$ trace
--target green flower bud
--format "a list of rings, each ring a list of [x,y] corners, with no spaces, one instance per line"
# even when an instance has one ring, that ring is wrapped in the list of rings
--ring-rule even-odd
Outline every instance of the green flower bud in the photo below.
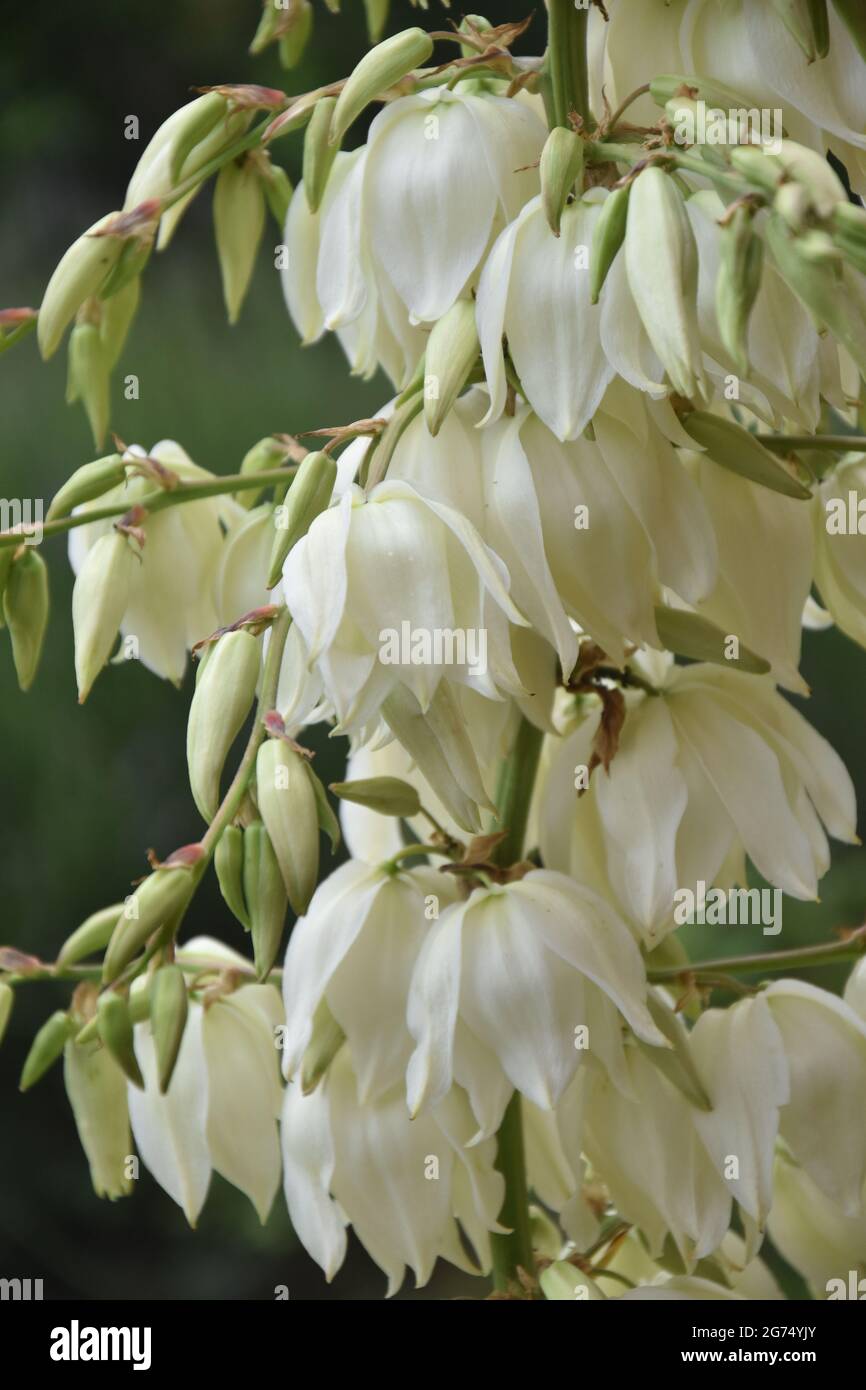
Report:
[[[748,146],[734,146],[729,153],[733,167],[751,184],[765,193],[775,195],[783,178],[783,168],[773,154]]]
[[[23,1093],[38,1082],[60,1056],[67,1042],[75,1031],[75,1023],[65,1010],[57,1010],[46,1021],[35,1035],[23,1067],[18,1087]]]
[[[78,506],[101,496],[124,481],[126,476],[126,470],[120,455],[115,453],[79,467],[60,488],[50,503],[45,520],[50,521],[67,516]]]
[[[318,212],[338,149],[338,145],[329,143],[330,126],[336,104],[336,97],[322,97],[316,104],[305,132],[303,154],[303,181],[305,194],[310,213]]]
[[[271,164],[263,181],[263,190],[268,207],[280,230],[284,228],[287,214],[293,191],[291,182],[285,170],[280,166]]]
[[[836,205],[833,214],[833,239],[835,244],[850,263],[862,273],[866,274],[866,212],[863,208],[847,202]]]
[[[91,914],[66,940],[58,954],[56,964],[63,968],[76,964],[90,956],[102,951],[108,943],[123,910],[123,903],[116,903]]]
[[[330,790],[341,799],[359,804],[380,814],[408,819],[420,813],[420,800],[416,789],[408,783],[396,777],[383,776],[340,783],[331,783]]]
[[[706,452],[709,459],[723,467],[762,486],[796,499],[807,500],[811,497],[810,491],[787,471],[777,459],[747,430],[733,421],[707,412],[695,411],[686,416],[683,422],[685,430]]]
[[[315,795],[319,829],[327,835],[330,841],[332,854],[336,851],[341,839],[341,834],[339,821],[329,801],[324,786],[319,778],[308,763],[307,772]]]
[[[14,558],[15,548],[12,544],[0,548],[0,629],[5,625],[5,615],[3,611],[3,597]]]
[[[711,78],[699,75],[661,74],[650,81],[650,93],[657,106],[666,107],[670,103],[703,101],[706,107],[727,111],[731,110],[748,109],[753,105],[752,101],[733,89]]]
[[[120,918],[110,939],[103,965],[103,983],[111,984],[137,954],[156,930],[170,923],[189,901],[195,886],[191,872],[185,868],[163,869],[159,868],[144,879],[124,905]]]
[[[50,278],[40,307],[37,325],[37,337],[41,354],[44,360],[51,357],[59,345],[65,330],[85,300],[98,291],[120,255],[123,244],[122,238],[114,236],[94,236],[94,232],[105,226],[118,213],[112,213],[100,219],[67,250]]]
[[[117,298],[122,290],[127,290],[138,281],[150,258],[153,248],[153,239],[149,236],[132,236],[124,243],[119,257],[100,289],[99,300],[104,306]]]
[[[429,433],[435,436],[464,387],[479,357],[480,347],[476,322],[474,301],[470,299],[458,299],[451,308],[434,326],[429,336],[425,357],[424,408]]]
[[[228,103],[225,96],[217,92],[207,92],[183,108],[186,114],[173,131],[170,168],[172,185],[179,183],[184,164],[197,145],[206,138],[226,116]]]
[[[265,220],[265,202],[261,179],[254,163],[247,158],[240,164],[232,162],[223,167],[217,177],[214,192],[213,213],[216,242],[221,271],[224,297],[229,321],[232,325],[237,321],[251,278]]]
[[[144,1082],[135,1054],[133,1038],[133,1027],[127,1000],[111,990],[100,995],[97,1017],[99,1034],[106,1047],[123,1072],[132,1083],[143,1090]]]
[[[562,1234],[556,1224],[544,1210],[535,1203],[529,1206],[530,1228],[532,1249],[540,1256],[549,1260],[554,1260],[561,1251],[564,1243]]]
[[[247,826],[244,835],[243,892],[248,909],[256,970],[259,980],[265,980],[278,955],[284,928],[287,909],[287,896],[280,868],[272,843],[264,825],[259,821]]]
[[[866,377],[866,327],[858,304],[846,290],[844,279],[838,275],[834,266],[817,261],[805,253],[779,218],[772,216],[767,221],[765,232],[768,247],[780,273],[795,294],[819,323],[825,325],[850,354],[862,375]]]
[[[339,145],[345,132],[370,101],[399,81],[415,68],[427,61],[433,50],[433,41],[427,33],[417,27],[408,29],[386,40],[371,50],[363,57],[347,80],[338,98],[331,125],[330,140],[335,145]]]
[[[847,29],[862,59],[866,62],[866,12],[861,0],[833,0],[834,7],[839,17]]]
[[[750,315],[760,288],[763,262],[763,241],[754,232],[752,215],[747,207],[740,205],[720,231],[720,261],[715,290],[716,312],[722,342],[734,361],[739,373],[745,377],[748,372],[747,336]]]
[[[249,631],[239,630],[226,633],[213,645],[207,664],[196,684],[190,707],[187,734],[187,758],[191,790],[197,807],[207,823],[212,820],[218,808],[220,779],[227,755],[248,714],[255,696],[260,666],[260,643]]]
[[[40,555],[31,547],[25,547],[15,558],[9,571],[3,598],[5,616],[12,643],[13,659],[20,688],[24,691],[29,689],[35,677],[41,654],[49,613],[49,592],[46,566]]]
[[[102,315],[99,329],[106,363],[109,371],[113,369],[119,359],[140,301],[140,281],[137,277],[132,279],[106,302],[102,303]]]
[[[14,992],[11,986],[4,981],[0,981],[0,1043],[2,1043],[11,1014],[14,1002]]]
[[[286,461],[287,455],[286,445],[274,436],[267,436],[255,444],[245,455],[240,470],[244,476],[250,476],[258,472],[279,467]],[[251,509],[260,496],[262,490],[246,489],[234,495],[236,500],[247,509]],[[291,476],[287,474],[286,482],[291,482]]]
[[[576,183],[582,183],[584,164],[584,142],[577,133],[564,127],[555,127],[548,136],[540,160],[540,175],[542,203],[547,221],[554,235],[559,237],[562,212]]]
[[[282,67],[287,70],[295,68],[301,61],[312,33],[314,17],[314,10],[308,0],[302,0],[294,6],[296,18],[289,28],[280,35],[278,47],[279,60]]]
[[[219,838],[214,855],[214,866],[223,899],[234,915],[246,930],[250,930],[250,921],[243,890],[244,840],[244,832],[239,826],[228,826]]]
[[[390,0],[364,0],[368,37],[371,44],[379,43],[387,23],[390,6]]]
[[[85,701],[95,680],[109,659],[128,601],[131,582],[137,558],[127,536],[113,529],[99,538],[88,554],[76,578],[73,590],[72,611],[75,646],[75,663],[79,703]]]
[[[328,507],[337,475],[336,461],[328,454],[316,451],[306,455],[299,466],[283,503],[274,510],[275,536],[271,552],[267,585],[270,589],[279,581],[286,556],[297,541],[305,534],[316,517]]]
[[[301,1061],[300,1073],[302,1090],[305,1095],[312,1093],[324,1076],[346,1039],[345,1033],[334,1017],[324,997],[315,1010],[313,1019],[311,1037]]]
[[[269,739],[260,747],[257,758],[257,798],[263,822],[273,845],[291,906],[298,916],[305,912],[317,882],[319,859],[319,829],[315,795],[304,758],[281,739]]]
[[[590,258],[590,287],[591,303],[597,303],[608,271],[623,243],[626,229],[630,185],[610,191],[602,206],[593,233]]]
[[[82,1047],[70,1040],[64,1051],[64,1082],[81,1144],[89,1163],[91,1178],[96,1195],[113,1200],[131,1194],[133,1183],[126,1168],[132,1147],[129,1124],[125,1077],[106,1048],[99,1046]]]
[[[157,1077],[159,1090],[163,1095],[168,1089],[179,1052],[187,1020],[188,1006],[186,983],[183,971],[179,965],[170,964],[162,967],[154,973],[150,991],[150,1020],[157,1065]]]
[[[766,674],[771,665],[740,642],[737,657],[727,655],[728,635],[697,613],[655,605],[656,626],[661,644],[670,652],[698,662],[709,662],[733,668],[747,673]]]
[[[847,201],[847,195],[843,185],[825,157],[816,151],[792,141],[783,140],[774,157],[787,176],[806,192],[809,206],[822,218],[831,217],[836,206]]]
[[[99,327],[95,323],[83,322],[75,325],[70,336],[68,351],[68,367],[67,404],[80,399],[84,405],[93,436],[95,448],[99,449],[102,445],[108,425],[109,413],[109,368]]]

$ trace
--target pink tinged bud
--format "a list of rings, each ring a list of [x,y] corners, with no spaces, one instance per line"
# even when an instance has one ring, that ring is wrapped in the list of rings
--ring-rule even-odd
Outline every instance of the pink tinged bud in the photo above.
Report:
[[[152,935],[161,928],[172,928],[177,917],[186,906],[194,890],[195,883],[190,870],[183,868],[173,869],[159,868],[144,880],[125,904],[121,916],[109,942],[103,965],[103,983],[111,984],[135,957]]]

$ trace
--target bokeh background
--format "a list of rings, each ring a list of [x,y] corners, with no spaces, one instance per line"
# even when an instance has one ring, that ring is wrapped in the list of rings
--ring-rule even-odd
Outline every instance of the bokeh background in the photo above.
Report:
[[[67,245],[100,215],[117,206],[135,162],[157,126],[201,84],[250,80],[298,93],[345,74],[364,50],[366,38],[361,0],[346,0],[340,17],[315,0],[315,34],[301,68],[281,71],[274,48],[255,60],[246,51],[260,14],[259,0],[123,0],[77,0],[73,6],[7,6],[0,60],[0,306],[38,305],[48,276]],[[0,638],[0,940],[51,958],[70,931],[95,908],[123,896],[143,871],[149,845],[162,854],[202,833],[186,782],[184,745],[191,680],[179,692],[130,661],[103,674],[84,708],[76,706],[70,614],[71,579],[62,538],[44,548],[51,575],[52,617],[40,674],[26,697],[17,690],[6,633]],[[196,1233],[144,1171],[133,1198],[112,1205],[95,1199],[57,1067],[25,1098],[16,1089],[20,1068],[35,1027],[68,997],[68,986],[23,986],[0,1057],[0,1276],[44,1278],[46,1297],[197,1300],[273,1298],[276,1285],[288,1285],[291,1299],[381,1298],[384,1278],[357,1245],[330,1288],[292,1234],[281,1197],[263,1228],[245,1198],[217,1177]],[[270,248],[280,237],[270,220],[250,295],[236,328],[224,320],[208,192],[193,203],[168,253],[152,260],[145,277],[142,306],[115,375],[112,426],[127,443],[178,439],[197,463],[221,474],[236,471],[247,448],[266,433],[300,431],[373,414],[390,395],[386,380],[354,381],[334,340],[301,351],[283,303]],[[0,359],[0,494],[48,499],[73,469],[94,456],[84,413],[64,406],[65,352],[43,366],[32,337]],[[866,653],[832,632],[807,636],[803,671],[813,690],[807,716],[844,757],[866,805],[866,744],[862,738]],[[786,901],[783,933],[765,946],[830,939],[835,928],[860,924],[866,911],[866,853],[838,848],[817,906]],[[243,932],[224,907],[210,875],[187,917],[190,933],[213,932],[243,950]],[[754,932],[689,927],[692,955],[755,949]],[[443,1266],[421,1296],[407,1284],[400,1298],[479,1295],[475,1283]],[[295,183],[300,174],[301,136],[280,140],[272,151]],[[317,768],[327,781],[340,774],[340,747],[319,738]],[[520,17],[530,7],[497,2],[483,7],[493,23]],[[397,0],[387,32],[419,20],[406,0]],[[129,371],[140,377],[140,400],[125,402],[118,384]],[[814,981],[839,988],[844,969],[812,972]],[[125,116],[138,115],[141,140],[124,139]],[[440,28],[446,16],[433,6],[421,23]],[[790,1272],[776,1265],[791,1294],[803,1293]],[[538,51],[531,29],[517,51]]]

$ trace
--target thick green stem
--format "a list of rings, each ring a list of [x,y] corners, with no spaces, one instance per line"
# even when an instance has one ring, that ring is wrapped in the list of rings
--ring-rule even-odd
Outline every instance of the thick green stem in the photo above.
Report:
[[[534,1272],[534,1261],[532,1248],[524,1151],[521,1098],[519,1092],[515,1091],[506,1110],[497,1137],[497,1154],[495,1166],[505,1179],[506,1194],[499,1216],[499,1223],[508,1228],[508,1234],[495,1234],[491,1236],[494,1288],[504,1293],[516,1280],[518,1267],[531,1276]]]
[[[550,116],[553,125],[570,128],[570,114],[575,113],[586,123],[589,117],[588,75],[587,68],[587,38],[588,10],[575,8],[574,0],[548,0],[549,24],[547,57],[545,67],[550,96]]]
[[[494,859],[497,864],[507,866],[519,861],[523,855],[526,828],[542,741],[542,733],[526,719],[522,718],[511,752],[501,766],[496,793],[497,818],[494,829],[506,831],[506,837],[496,848]]]

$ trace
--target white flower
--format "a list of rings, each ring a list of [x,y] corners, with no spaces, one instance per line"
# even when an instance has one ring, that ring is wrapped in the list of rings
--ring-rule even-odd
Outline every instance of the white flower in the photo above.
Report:
[[[548,1108],[557,1103],[587,1051],[611,1070],[620,1065],[622,1018],[649,1044],[668,1046],[647,1011],[645,974],[640,956],[623,923],[602,899],[561,875],[541,869],[503,887],[477,888],[468,900],[448,909],[430,929],[412,979],[408,1010],[409,1028],[418,1042],[406,1078],[411,1113],[442,1099],[457,1076],[467,1063],[456,1051],[467,1033],[497,1059],[512,1084],[537,1105]]]
[[[866,497],[866,455],[847,455],[819,484],[813,511],[815,546],[815,580],[822,602],[841,631],[861,646],[866,646],[866,535],[859,531],[860,514],[858,508],[861,499]]]
[[[671,928],[675,892],[704,884],[745,884],[745,853],[768,881],[795,898],[813,899],[830,860],[826,832],[843,841],[856,844],[855,792],[843,764],[827,742],[778,694],[769,678],[741,674],[703,663],[685,667],[668,664],[659,696],[629,696],[628,714],[609,776],[597,771],[585,796],[575,795],[575,769],[589,764],[597,719],[587,718],[570,737],[550,749],[548,769],[537,798],[540,848],[545,863],[612,897],[649,943]]]
[[[350,1224],[367,1251],[388,1276],[388,1295],[398,1291],[407,1265],[413,1270],[418,1287],[426,1283],[439,1256],[474,1274],[490,1268],[489,1231],[495,1230],[504,1195],[504,1180],[494,1168],[495,1141],[491,1139],[466,1147],[476,1127],[466,1097],[456,1088],[431,1112],[410,1122],[401,1085],[366,1104],[360,1103],[349,1047],[342,1047],[321,1086],[305,1097],[297,1081],[286,1088],[281,1128],[286,1199],[294,1230],[330,1280],[341,1266],[346,1252],[346,1226]],[[474,1248],[475,1262],[466,1254],[457,1221]]]
[[[254,609],[277,601],[277,595],[265,587],[274,532],[272,509],[267,505],[261,505],[249,511],[239,508],[231,518],[221,555],[215,583],[215,604],[219,625],[228,625]]]
[[[167,1093],[159,1093],[154,1045],[149,1022],[135,1026],[135,1051],[145,1082],[144,1092],[131,1084],[128,1088],[131,1127],[143,1161],[162,1188],[181,1206],[193,1227],[206,1198],[212,1167],[246,1194],[264,1223],[280,1183],[280,1155],[277,1121],[282,1100],[275,1033],[282,1016],[277,992],[269,985],[247,985],[233,994],[221,996],[206,1009],[192,1000],[178,1058]],[[227,964],[225,948],[203,938],[187,944],[192,956],[204,952],[217,967]]]
[[[851,1218],[826,1196],[805,1170],[781,1153],[776,1160],[774,1201],[768,1224],[769,1235],[781,1254],[807,1281],[815,1298],[827,1298],[830,1280],[841,1280],[847,1291],[852,1269],[858,1280],[866,1263],[866,1214]]]
[[[287,1078],[296,1075],[313,1032],[314,1014],[323,1000],[349,1040],[360,1104],[376,1100],[402,1080],[413,1046],[405,1019],[410,977],[424,940],[438,911],[453,902],[456,890],[448,878],[430,868],[416,867],[396,873],[354,861],[344,864],[320,884],[305,915],[297,921],[290,938],[283,971],[283,993],[287,1022],[282,1061]]]
[[[135,522],[145,534],[139,563],[132,566],[128,598],[120,629],[124,637],[136,641],[135,655],[148,669],[178,684],[183,677],[188,649],[216,629],[215,584],[223,546],[222,520],[234,520],[240,510],[230,499],[219,497],[170,507]],[[212,479],[213,475],[193,464],[179,444],[163,440],[148,455],[188,482]],[[72,529],[69,536],[69,559],[77,576],[96,541],[112,531],[113,521],[109,518]],[[140,478],[134,478],[76,510],[78,516],[95,507],[124,504],[131,508],[157,485]],[[128,463],[145,456],[143,451],[130,450]]]

